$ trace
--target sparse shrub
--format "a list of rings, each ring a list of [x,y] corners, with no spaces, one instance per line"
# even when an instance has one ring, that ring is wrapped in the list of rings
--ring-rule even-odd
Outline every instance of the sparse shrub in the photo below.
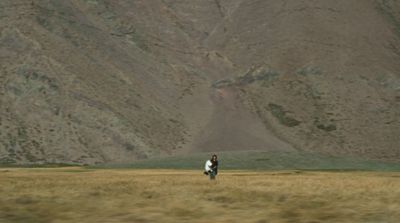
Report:
[[[311,75],[321,75],[322,73],[322,72],[318,67],[312,66],[306,66],[296,71],[297,74],[300,75],[304,76]]]
[[[275,70],[268,68],[262,68],[256,69],[252,68],[247,72],[243,75],[235,78],[229,79],[224,79],[216,81],[212,84],[212,87],[216,88],[220,88],[232,86],[243,86],[251,84],[257,82],[262,82],[264,86],[268,86],[279,76],[279,72]]]
[[[232,86],[234,83],[234,81],[230,79],[222,79],[224,80],[219,80],[214,82],[213,84],[212,82],[212,87],[215,88],[221,88],[229,86]]]
[[[284,110],[282,106],[276,104],[270,103],[268,106],[269,109],[272,115],[277,118],[280,123],[288,127],[293,127],[299,125],[301,122],[295,119],[288,116],[287,115],[287,111]]]
[[[317,127],[318,128],[320,129],[328,132],[335,131],[337,128],[335,124],[330,124],[326,125],[322,124],[318,124]]]
[[[135,150],[135,146],[129,143],[126,143],[125,145],[125,149],[129,151],[134,151]]]

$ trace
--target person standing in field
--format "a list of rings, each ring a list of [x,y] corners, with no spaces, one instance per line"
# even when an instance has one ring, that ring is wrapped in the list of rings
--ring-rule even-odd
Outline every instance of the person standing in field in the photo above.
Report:
[[[205,175],[209,175],[210,179],[211,180],[215,180],[216,176],[218,173],[218,164],[217,155],[213,154],[211,159],[206,161],[205,165],[205,169],[204,173]]]

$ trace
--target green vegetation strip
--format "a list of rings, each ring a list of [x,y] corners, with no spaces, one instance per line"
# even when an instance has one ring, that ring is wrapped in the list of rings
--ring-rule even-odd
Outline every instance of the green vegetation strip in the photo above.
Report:
[[[365,171],[369,170],[376,171],[400,171],[400,163],[379,161],[375,160],[369,160],[353,157],[348,157],[330,156],[312,153],[300,152],[264,152],[250,151],[248,152],[224,152],[218,153],[220,165],[220,169],[241,170],[291,170],[295,169],[300,170],[313,170],[336,171],[343,171],[356,170]],[[181,156],[165,157],[155,158],[128,163],[121,163],[105,164],[89,167],[90,168],[126,168],[149,169],[197,169],[202,170],[204,166],[204,162],[209,159],[212,153],[200,153]]]

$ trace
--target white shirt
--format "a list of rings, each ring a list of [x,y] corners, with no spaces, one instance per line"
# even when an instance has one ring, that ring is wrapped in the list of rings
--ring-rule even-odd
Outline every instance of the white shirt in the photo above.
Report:
[[[211,169],[212,163],[210,160],[207,160],[205,164],[205,171],[208,171],[206,172],[213,170]]]

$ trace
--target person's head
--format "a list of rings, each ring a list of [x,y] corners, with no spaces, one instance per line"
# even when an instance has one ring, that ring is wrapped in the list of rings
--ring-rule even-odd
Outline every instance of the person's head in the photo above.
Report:
[[[215,154],[213,154],[211,160],[212,161],[217,161],[217,155]]]

